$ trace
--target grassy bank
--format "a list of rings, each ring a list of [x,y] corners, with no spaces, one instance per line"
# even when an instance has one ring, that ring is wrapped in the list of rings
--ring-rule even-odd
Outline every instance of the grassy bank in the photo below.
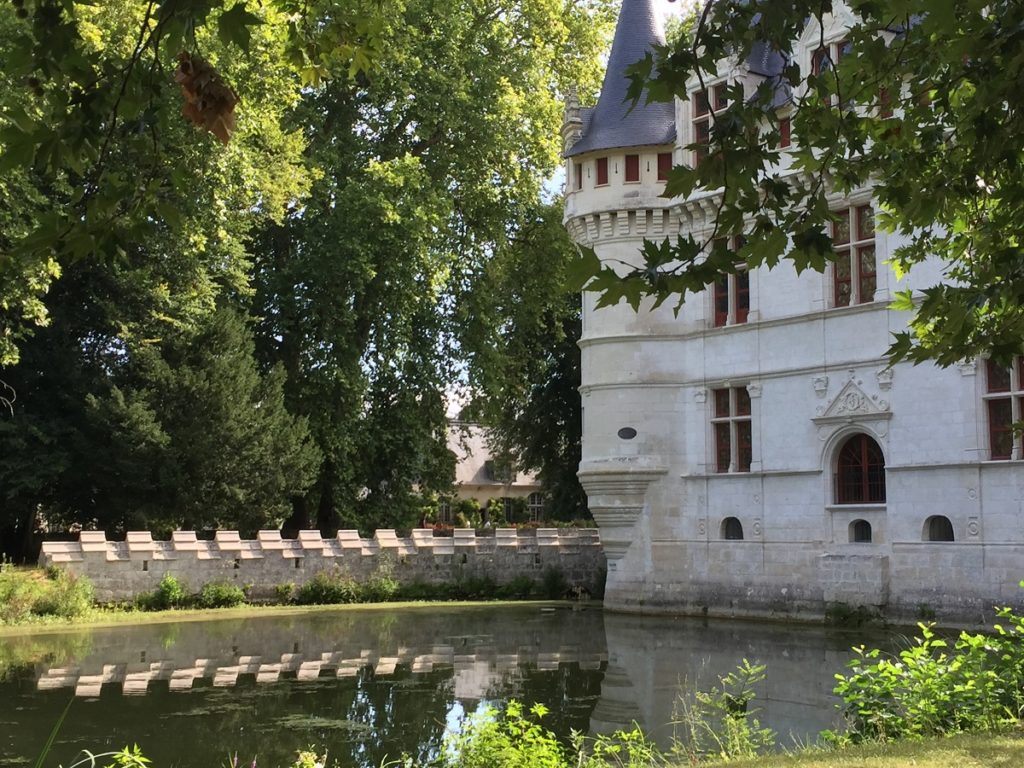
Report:
[[[400,583],[387,572],[380,572],[364,580],[358,580],[339,567],[323,571],[299,586],[293,583],[277,585],[271,604],[261,600],[266,594],[250,595],[250,588],[230,581],[205,583],[195,592],[189,585],[168,573],[154,591],[138,594],[133,602],[115,605],[95,605],[92,585],[86,577],[77,577],[59,568],[22,568],[0,563],[0,635],[77,627],[245,617],[253,615],[268,616],[346,609],[356,606],[403,608],[439,604],[465,606],[502,603],[568,603],[560,599],[568,592],[568,583],[560,570],[551,567],[538,579],[521,576],[503,585],[487,577],[468,577],[452,583]]]
[[[308,605],[265,605],[247,604],[230,608],[208,609],[171,609],[159,611],[143,611],[131,608],[111,608],[93,607],[80,616],[70,619],[53,616],[36,617],[14,625],[0,625],[0,638],[41,633],[64,632],[70,629],[113,627],[129,625],[158,624],[186,621],[223,620],[247,618],[323,614],[351,611],[408,610],[436,610],[440,607],[465,608],[493,608],[500,605],[549,607],[568,606],[574,604],[568,601],[537,600],[533,601],[478,601],[446,601],[440,602],[408,601],[362,604]]]
[[[869,745],[854,746],[833,751],[811,751],[730,762],[730,768],[1017,768],[1024,765],[1024,735],[1018,733],[1009,735],[977,734],[963,734],[947,737]]]

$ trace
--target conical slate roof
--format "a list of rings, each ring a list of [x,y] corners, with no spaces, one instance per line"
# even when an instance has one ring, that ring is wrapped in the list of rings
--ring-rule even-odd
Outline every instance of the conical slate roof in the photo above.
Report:
[[[602,89],[596,107],[583,112],[583,136],[567,151],[567,157],[607,149],[669,144],[675,140],[674,106],[671,102],[645,104],[646,91],[632,111],[627,96],[629,81],[625,74],[627,67],[641,60],[654,46],[665,42],[661,19],[655,9],[661,0],[623,0]]]

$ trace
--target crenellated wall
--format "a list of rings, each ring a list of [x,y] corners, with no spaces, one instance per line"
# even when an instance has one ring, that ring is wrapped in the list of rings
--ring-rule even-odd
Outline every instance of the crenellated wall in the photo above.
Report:
[[[378,530],[372,538],[361,538],[357,531],[342,531],[334,538],[324,539],[318,531],[301,531],[297,539],[282,539],[278,531],[260,531],[255,540],[243,540],[236,531],[218,531],[212,541],[199,540],[194,532],[175,531],[170,541],[155,541],[149,532],[129,532],[125,541],[108,541],[103,532],[82,531],[78,542],[44,542],[39,563],[44,566],[56,565],[93,581],[98,602],[124,601],[156,588],[165,574],[172,574],[194,591],[210,582],[233,582],[246,587],[251,598],[272,597],[278,584],[303,584],[320,571],[338,569],[359,580],[385,571],[401,583],[445,584],[468,578],[488,577],[503,585],[522,575],[538,580],[547,569],[559,568],[570,584],[598,594],[603,588],[606,562],[597,529],[496,529],[492,535],[479,535],[473,530],[455,530],[453,537],[434,536],[432,529],[416,529],[408,538],[398,537],[394,530]]]

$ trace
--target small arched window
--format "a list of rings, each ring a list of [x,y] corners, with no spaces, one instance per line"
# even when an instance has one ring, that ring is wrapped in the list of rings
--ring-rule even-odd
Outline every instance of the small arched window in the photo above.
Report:
[[[728,517],[723,520],[721,527],[721,538],[728,540],[743,540],[744,536],[741,522],[735,517]]]
[[[852,543],[872,543],[872,529],[871,525],[868,521],[860,519],[852,522],[849,528],[849,541]]]
[[[864,434],[856,434],[844,442],[838,455],[836,478],[836,503],[845,504],[884,503],[886,499],[884,457],[878,444],[871,438]]]
[[[924,529],[924,540],[932,542],[951,542],[955,540],[953,527],[951,521],[946,516],[939,515],[929,517],[925,522]]]

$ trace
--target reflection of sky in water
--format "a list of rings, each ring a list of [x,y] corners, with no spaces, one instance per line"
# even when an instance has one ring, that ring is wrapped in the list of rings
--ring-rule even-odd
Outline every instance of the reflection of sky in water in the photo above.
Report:
[[[55,763],[69,764],[79,748],[100,751],[138,742],[157,765],[204,768],[232,751],[249,760],[257,754],[261,765],[285,764],[297,749],[313,744],[328,749],[339,766],[377,766],[404,753],[426,760],[468,716],[516,697],[528,706],[541,701],[551,710],[544,723],[567,738],[572,729],[602,733],[637,724],[666,737],[681,679],[690,691],[709,687],[746,657],[768,664],[768,680],[756,690],[762,721],[784,734],[809,735],[833,723],[832,675],[841,670],[851,645],[871,638],[834,634],[818,628],[603,615],[599,610],[541,612],[533,605],[459,609],[435,607],[417,610],[332,612],[313,615],[154,625],[73,633],[5,638],[0,659],[0,766],[18,765],[33,760],[71,695],[78,692],[54,751]]]

